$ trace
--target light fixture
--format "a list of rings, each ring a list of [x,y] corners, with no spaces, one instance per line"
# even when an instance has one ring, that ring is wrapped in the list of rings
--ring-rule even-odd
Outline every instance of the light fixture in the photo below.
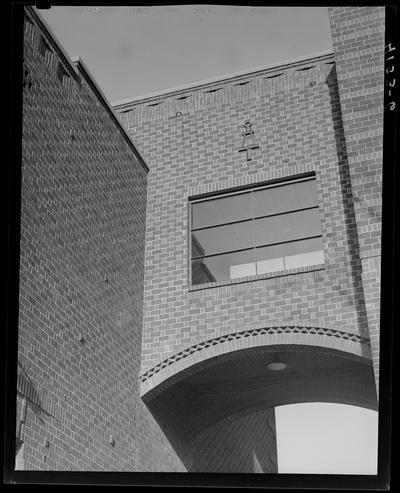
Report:
[[[267,368],[272,371],[281,371],[286,369],[287,368],[287,364],[280,360],[277,353],[275,353],[274,360],[269,363],[268,362]]]

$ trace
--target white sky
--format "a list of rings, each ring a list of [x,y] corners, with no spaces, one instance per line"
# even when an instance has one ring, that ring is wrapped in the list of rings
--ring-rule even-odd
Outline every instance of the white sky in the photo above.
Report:
[[[80,56],[83,60],[109,100],[113,102],[219,76],[332,49],[327,8],[271,7],[248,7],[197,5],[190,6],[140,7],[55,7],[40,12],[70,56]]]
[[[378,413],[370,410],[353,406],[327,403],[307,403],[276,407],[276,417],[278,452],[278,464],[280,473],[340,474],[377,474],[377,459]]]
[[[323,7],[235,7],[231,6],[189,5],[162,7],[54,7],[39,12],[70,57],[80,56],[111,103],[150,93],[275,63],[332,49],[327,9]],[[377,474],[377,413],[356,407],[333,404],[311,403],[276,408],[279,473]]]

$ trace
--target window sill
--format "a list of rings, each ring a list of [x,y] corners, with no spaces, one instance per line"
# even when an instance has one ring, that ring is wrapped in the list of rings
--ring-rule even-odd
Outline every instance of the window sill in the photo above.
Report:
[[[193,292],[206,289],[216,288],[238,284],[252,282],[274,278],[311,272],[325,270],[325,264],[318,264],[316,265],[296,268],[290,269],[283,271],[278,271],[262,274],[238,278],[236,279],[219,281],[191,286],[189,288],[188,292]]]

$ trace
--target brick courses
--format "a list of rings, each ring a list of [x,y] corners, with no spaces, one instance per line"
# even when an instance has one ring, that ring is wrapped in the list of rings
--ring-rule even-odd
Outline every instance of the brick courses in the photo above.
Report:
[[[140,368],[144,247],[147,168],[80,61],[74,66],[63,55],[62,50],[31,10],[26,9],[24,63],[26,83],[23,98],[23,131],[21,229],[18,395],[18,426],[23,398],[27,399],[27,414],[22,432],[23,456],[19,466],[29,470],[66,470],[147,471],[167,469],[184,469],[140,399],[138,377]]]
[[[116,109],[150,165],[148,193],[142,374],[161,362],[187,348],[207,340],[237,331],[289,325],[310,326],[342,331],[368,337],[367,318],[361,279],[361,265],[358,253],[357,232],[347,158],[343,147],[344,137],[333,54],[327,54],[259,72],[221,81],[144,100],[121,104]],[[278,273],[252,278],[250,282],[233,281],[198,287],[189,286],[188,237],[188,197],[297,175],[311,171],[315,172],[324,245],[325,265],[282,276]],[[252,121],[256,140],[260,148],[249,163],[240,152],[242,126],[246,120]],[[174,116],[176,101],[191,101],[179,117]],[[239,81],[250,81],[246,86],[238,86]],[[156,106],[150,106],[155,99],[160,103]],[[221,89],[215,93],[209,93],[214,88]],[[219,100],[210,103],[211,97]]]
[[[330,8],[334,52],[267,68],[115,105],[121,119],[150,164],[147,219],[141,392],[151,409],[155,407],[158,421],[165,424],[166,415],[176,412],[166,389],[184,385],[184,379],[224,355],[248,348],[272,344],[289,345],[293,344],[328,347],[372,359],[364,340],[371,339],[376,385],[378,381],[380,214],[381,192],[383,61],[383,9],[355,8]],[[189,268],[189,198],[308,173],[315,172],[325,259],[324,265],[230,281],[191,286]],[[249,162],[239,151],[245,121],[252,123],[258,148]],[[279,330],[279,335],[228,340],[229,335]],[[187,455],[193,452],[185,449],[184,436],[170,423],[171,434],[176,434],[176,449]],[[196,437],[196,418],[182,415],[181,423]],[[222,420],[211,438],[211,448],[218,446],[218,437],[225,434]],[[213,462],[216,471],[226,459],[221,456]],[[300,328],[296,335],[285,329],[292,326]],[[233,464],[227,460],[223,467],[228,468]],[[337,331],[347,334],[333,338]]]
[[[179,402],[162,402],[162,383],[236,350],[272,345],[314,345],[349,353],[368,362],[371,356],[367,340],[371,339],[375,375],[378,380],[381,147],[382,142],[383,8],[330,8],[334,54],[325,54],[116,105],[121,122],[135,142],[134,146],[113,116],[82,61],[73,66],[31,10],[27,9],[25,37],[22,187],[18,407],[20,413],[23,395],[28,398],[27,418],[23,429],[23,465],[25,469],[185,471],[178,454],[187,451],[183,440],[170,444],[164,435],[165,413],[174,411],[179,417]],[[315,173],[326,264],[205,286],[189,286],[188,198],[195,196],[310,173]],[[225,418],[201,435],[182,421],[182,435],[193,436],[191,469],[276,471],[276,448],[273,408],[266,410],[271,429],[259,428],[265,416],[259,411],[230,420]],[[251,162],[241,152],[243,124],[252,121],[257,145]],[[153,404],[152,416],[140,399],[139,373],[154,372],[140,387],[143,398],[159,391],[158,407]],[[261,436],[266,446],[250,464],[248,451],[258,449]],[[174,357],[194,346],[199,349],[181,360]],[[252,336],[229,339],[228,335],[256,331]],[[149,177],[140,155],[150,167]]]
[[[383,131],[384,43],[385,7],[336,7],[329,9],[332,38],[336,62],[341,108],[353,198],[355,219],[357,224],[359,251],[362,267],[362,277],[377,387],[379,382],[379,347],[380,303],[381,207]]]
[[[191,470],[195,472],[227,472],[236,473],[240,472],[267,473],[273,473],[277,471],[277,455],[275,433],[275,418],[273,409],[266,409],[255,413],[245,415],[235,419],[227,419],[208,429],[206,433],[201,434],[196,438],[195,453]]]

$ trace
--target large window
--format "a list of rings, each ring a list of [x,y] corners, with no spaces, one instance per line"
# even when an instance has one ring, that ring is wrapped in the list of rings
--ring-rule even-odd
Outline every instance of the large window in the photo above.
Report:
[[[324,263],[319,213],[315,177],[305,177],[300,179],[202,199],[192,200],[190,204],[191,210],[191,265],[193,285],[234,279]]]

